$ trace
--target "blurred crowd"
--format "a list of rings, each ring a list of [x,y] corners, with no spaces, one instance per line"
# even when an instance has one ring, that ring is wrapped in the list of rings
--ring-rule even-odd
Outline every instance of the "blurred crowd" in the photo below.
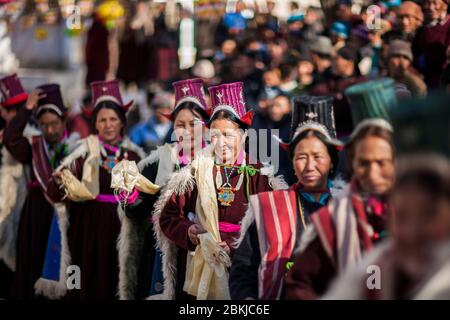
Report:
[[[256,127],[282,128],[291,111],[282,101],[301,94],[328,95],[335,97],[336,126],[339,136],[347,136],[353,129],[348,115],[349,105],[342,93],[350,85],[382,77],[395,78],[398,93],[405,97],[424,97],[429,92],[440,88],[449,90],[450,67],[448,1],[349,1],[345,0],[314,2],[283,1],[197,1],[188,5],[174,1],[105,1],[98,3],[84,0],[80,1],[56,3],[46,0],[40,1],[11,2],[2,14],[9,21],[9,29],[20,30],[34,26],[36,37],[50,37],[52,32],[40,25],[64,25],[66,35],[84,37],[83,62],[86,67],[85,86],[94,81],[117,78],[138,103],[126,132],[133,130],[133,141],[149,150],[162,141],[169,131],[164,119],[154,114],[157,108],[168,108],[171,93],[170,84],[174,81],[191,77],[201,77],[207,85],[236,81],[244,81],[247,107],[257,112]],[[181,51],[187,40],[194,49],[192,62],[181,68]],[[68,29],[67,22],[75,11],[66,11],[71,3],[79,6],[80,24]],[[193,21],[193,29],[184,29],[184,20]],[[149,128],[159,123],[155,133]],[[83,101],[89,101],[88,92]]]
[[[20,66],[73,70],[74,66],[20,62],[0,80],[2,145],[0,177],[0,210],[0,298],[35,299],[40,295],[50,299],[139,299],[148,297],[186,299],[307,299],[326,298],[377,299],[450,298],[448,284],[438,285],[448,277],[450,226],[450,167],[449,163],[450,25],[449,0],[387,1],[360,0],[287,1],[215,0],[189,1],[72,1],[29,0],[2,4],[1,15],[10,35],[33,29],[33,40],[42,44],[59,35],[82,39],[82,58],[76,67],[83,70],[84,81],[67,88],[51,83],[24,90]],[[277,173],[262,158],[252,159],[249,149],[264,145],[278,156]],[[67,290],[65,269],[71,263],[82,268],[81,290]],[[368,267],[375,265],[383,270],[381,289],[374,291],[365,283]],[[77,85],[83,87],[77,108],[63,98]],[[269,132],[251,141],[250,129]],[[78,4],[75,16],[65,9]]]
[[[182,70],[177,67],[177,50],[181,35],[181,29],[171,29],[166,22],[167,8],[164,4],[159,4],[155,13],[152,33],[149,27],[138,24],[150,13],[144,2],[137,3],[135,9],[129,12],[127,31],[118,37],[118,60],[117,77],[127,84],[133,83],[143,88],[152,87],[146,94],[148,105],[154,115],[149,119],[135,118],[141,123],[130,128],[132,140],[148,150],[162,141],[169,130],[165,119],[155,114],[155,110],[169,106],[170,83],[175,80],[191,77],[200,77],[208,85],[242,80],[247,108],[255,111],[254,129],[280,129],[280,139],[287,139],[291,111],[289,102],[292,97],[305,94],[331,96],[335,98],[334,108],[338,137],[348,136],[353,128],[349,104],[342,92],[351,85],[382,77],[389,77],[395,79],[397,94],[402,97],[425,97],[428,92],[438,89],[449,90],[450,63],[449,38],[450,23],[447,1],[366,1],[357,5],[345,0],[322,4],[323,9],[313,6],[302,6],[296,1],[283,4],[287,11],[284,19],[279,19],[276,10],[280,3],[275,1],[265,1],[265,6],[250,5],[245,1],[235,1],[229,12],[223,12],[225,5],[208,15],[207,19],[201,15],[197,16],[179,6],[179,16],[189,16],[194,19],[197,51],[197,61],[192,67]],[[90,52],[99,52],[97,41],[88,42],[93,29],[88,34],[87,58]],[[288,162],[282,159],[288,181],[293,181]],[[93,57],[88,63],[88,82],[94,79],[89,79],[89,63],[98,67],[97,58]],[[162,100],[161,91],[167,98]]]
[[[429,91],[441,88],[447,89],[449,79],[449,33],[448,2],[441,0],[417,2],[409,1],[366,2],[356,6],[350,1],[338,1],[324,10],[317,7],[301,7],[294,1],[289,3],[287,16],[283,21],[275,15],[276,1],[267,1],[262,13],[256,4],[250,6],[244,1],[236,1],[230,12],[212,14],[209,20],[178,6],[179,17],[190,16],[195,22],[197,60],[194,65],[183,70],[178,69],[177,49],[183,32],[180,28],[171,29],[166,22],[167,9],[165,4],[158,4],[156,11],[149,11],[147,3],[139,2],[128,12],[123,26],[118,28],[117,42],[118,56],[115,76],[125,84],[145,88],[148,105],[152,109],[164,107],[161,97],[153,98],[161,92],[170,91],[169,86],[172,81],[189,77],[200,77],[209,85],[240,80],[244,82],[244,93],[248,108],[257,111],[256,128],[282,128],[289,117],[290,109],[286,102],[290,97],[305,94],[334,96],[336,124],[339,137],[347,135],[353,130],[349,115],[349,105],[342,93],[348,86],[380,77],[390,77],[395,79],[398,92],[405,97],[425,97]],[[88,32],[86,51],[87,75],[86,82],[108,78],[111,66],[107,64],[109,55],[100,56],[107,45],[96,38],[101,34],[102,26],[94,23]],[[149,126],[141,125],[135,128],[133,136],[144,136]],[[152,117],[149,123],[160,123],[164,129],[164,119]],[[141,147],[150,141],[135,140]],[[161,129],[158,140],[167,132]],[[137,121],[147,121],[138,117]]]

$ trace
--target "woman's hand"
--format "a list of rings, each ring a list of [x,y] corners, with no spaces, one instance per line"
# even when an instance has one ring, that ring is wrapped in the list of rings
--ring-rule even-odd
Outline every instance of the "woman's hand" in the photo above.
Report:
[[[188,229],[188,235],[190,240],[194,245],[198,245],[199,243],[198,233],[199,234],[206,233],[206,231],[201,225],[197,224],[192,224]]]
[[[55,181],[58,185],[61,185],[62,184],[61,171],[54,171],[52,175]]]
[[[220,242],[218,243],[221,248],[224,249],[225,252],[229,255],[230,255],[230,249],[228,245],[225,241]]]
[[[34,89],[30,94],[26,102],[26,109],[31,110],[35,109],[37,105],[39,100],[47,96],[46,95],[41,89]]]

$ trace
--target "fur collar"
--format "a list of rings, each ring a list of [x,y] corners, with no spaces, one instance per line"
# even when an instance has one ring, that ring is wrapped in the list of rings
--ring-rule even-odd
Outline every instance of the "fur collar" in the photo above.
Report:
[[[60,165],[56,170],[57,171],[61,170],[62,168],[69,167],[73,164],[76,159],[86,157],[89,151],[88,144],[88,139],[98,139],[97,135],[91,135],[86,138],[81,140],[78,140],[75,145],[72,152],[66,157],[63,160]],[[145,154],[143,150],[135,144],[127,137],[125,137],[122,143],[123,148],[130,151],[135,152],[141,159],[145,157]]]

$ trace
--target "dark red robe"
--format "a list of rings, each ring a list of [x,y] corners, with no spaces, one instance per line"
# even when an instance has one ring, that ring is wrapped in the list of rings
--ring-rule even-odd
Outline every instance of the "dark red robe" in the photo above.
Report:
[[[171,197],[161,213],[160,222],[161,229],[168,238],[175,243],[178,248],[177,267],[176,299],[180,299],[193,298],[183,291],[186,268],[186,258],[188,250],[195,251],[195,246],[190,240],[188,236],[188,228],[195,223],[188,219],[188,213],[195,213],[195,209],[198,192],[197,186],[194,186],[193,190],[180,196],[175,194]],[[230,207],[221,206],[218,201],[218,206],[219,222],[226,222],[238,225],[244,216],[247,209],[247,205],[248,201],[246,193],[246,179],[245,178],[242,186],[235,194],[235,199]],[[257,174],[249,177],[249,194],[255,194],[261,192],[273,190],[269,185],[268,176]],[[227,233],[220,231],[221,240],[226,241],[231,250],[232,255],[234,251],[232,247],[233,242],[239,235],[239,233]],[[236,171],[231,175],[230,180],[231,185],[236,186],[239,176]],[[216,177],[216,167],[213,167],[213,177]],[[258,164],[253,166],[259,170],[262,166]],[[225,182],[225,177],[222,169],[222,178]]]
[[[14,274],[12,298],[16,299],[35,299],[34,284],[41,275],[50,227],[54,211],[53,207],[46,198],[37,181],[34,173],[31,169],[31,174],[27,196],[21,214],[18,230],[18,237],[16,263],[16,270]],[[5,145],[13,157],[22,164],[31,165],[32,161],[32,148],[27,138],[23,136],[23,132],[32,112],[22,107],[18,112],[16,117],[12,120],[6,128],[4,134]],[[57,198],[58,194],[51,194],[52,197]]]
[[[73,265],[79,266],[81,270],[81,290],[72,290],[68,292],[67,299],[82,300],[112,300],[117,299],[119,267],[118,253],[116,247],[121,225],[118,215],[116,203],[109,203],[93,201],[75,202],[69,201],[68,206],[69,218],[68,241]],[[110,188],[111,180],[111,174],[100,165],[99,180],[100,195],[113,195],[114,191]],[[84,158],[78,158],[72,171],[77,178],[81,180]],[[135,152],[127,150],[128,160],[137,162],[141,159]],[[123,159],[123,152],[119,159]]]

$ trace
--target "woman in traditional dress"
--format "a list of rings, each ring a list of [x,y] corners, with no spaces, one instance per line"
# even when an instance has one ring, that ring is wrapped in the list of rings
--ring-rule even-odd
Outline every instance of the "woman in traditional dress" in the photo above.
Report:
[[[395,132],[395,146],[397,161],[395,184],[389,196],[389,202],[392,214],[389,220],[389,231],[392,236],[378,245],[357,264],[345,270],[322,298],[338,300],[450,300],[450,214],[450,153],[448,135],[450,131],[450,108],[450,95],[436,94],[424,99],[406,101],[396,108],[390,114]]]
[[[294,104],[291,131],[291,143],[280,145],[289,151],[298,182],[288,190],[283,190],[264,192],[250,197],[250,205],[246,217],[244,225],[250,228],[243,235],[233,259],[230,278],[230,291],[233,299],[279,299],[281,295],[283,278],[295,256],[295,249],[298,245],[303,231],[310,222],[311,215],[320,208],[328,203],[334,195],[331,191],[337,191],[339,187],[337,181],[333,182],[338,166],[338,148],[341,144],[336,138],[333,110],[333,97],[326,97],[303,96],[294,99]],[[261,248],[266,251],[261,255]],[[284,250],[279,251],[280,245]],[[279,232],[275,229],[279,225]]]
[[[312,226],[305,233],[293,266],[286,277],[286,299],[316,299],[324,293],[336,275],[359,262],[363,253],[370,251],[374,245],[386,236],[387,222],[390,211],[386,201],[394,183],[395,171],[395,159],[391,124],[387,121],[388,117],[386,106],[393,105],[396,100],[393,81],[376,80],[371,82],[350,87],[346,93],[352,105],[352,113],[355,129],[346,146],[348,162],[352,169],[352,176],[349,186],[340,197],[334,199],[312,216]]]
[[[127,138],[122,137],[123,130],[126,124],[126,112],[131,103],[124,105],[120,94],[118,80],[104,82],[95,82],[91,84],[94,110],[93,115],[93,123],[96,134],[80,141],[79,147],[64,160],[55,175],[55,179],[70,200],[67,205],[69,214],[68,245],[71,256],[71,264],[79,267],[81,274],[80,288],[69,291],[68,299],[88,299],[111,300],[116,298],[119,276],[118,253],[116,247],[121,225],[117,210],[119,201],[111,187],[111,170],[121,160],[139,161],[143,156],[142,151]]]
[[[24,107],[19,109],[16,116],[11,120],[4,132],[4,140],[6,148],[17,161],[33,170],[25,169],[27,176],[27,191],[26,198],[21,211],[17,237],[16,268],[14,276],[12,298],[17,299],[32,299],[36,298],[35,289],[35,283],[42,276],[51,225],[56,221],[56,215],[58,208],[56,204],[59,200],[58,192],[54,192],[46,187],[51,179],[53,170],[58,166],[61,161],[75,145],[75,141],[68,138],[65,129],[66,109],[63,102],[59,86],[55,84],[49,84],[38,87],[29,95]],[[25,131],[26,125],[34,112],[43,134],[27,136]],[[37,293],[46,295],[42,288],[38,286]],[[20,202],[20,196],[15,200]]]
[[[13,157],[4,145],[2,137],[0,139],[0,299],[9,299],[11,291],[13,276],[13,272],[16,266],[16,255],[17,231],[20,218],[20,214],[26,197],[26,177],[25,173],[27,169]],[[0,117],[2,135],[4,129],[7,125],[15,116],[18,110],[24,107],[28,96],[24,90],[20,81],[16,74],[12,74],[4,77],[0,81],[0,87],[1,99],[0,107],[1,119]],[[24,136],[26,131],[30,132],[30,127],[24,130]]]
[[[162,293],[163,283],[161,265],[161,252],[155,249],[156,242],[151,215],[155,203],[161,193],[154,194],[140,193],[135,188],[125,209],[126,216],[122,222],[120,253],[119,257],[121,271],[119,283],[120,299],[140,299],[153,295]],[[175,142],[162,145],[138,164],[141,174],[161,187],[167,184],[173,173],[190,164],[195,154],[205,147],[205,125],[208,118],[209,110],[204,96],[203,81],[199,79],[188,79],[173,83],[175,94],[175,107],[169,116],[174,126]]]
[[[287,186],[282,179],[278,179],[273,176],[271,168],[264,167],[247,154],[244,147],[248,128],[251,124],[251,111],[245,112],[242,82],[221,85],[209,88],[213,112],[209,122],[211,133],[211,144],[200,153],[189,166],[174,174],[155,206],[155,229],[163,256],[164,290],[163,298],[229,299],[228,280],[228,270],[233,252],[232,244],[239,235],[240,224],[245,212],[249,196],[256,193]]]

